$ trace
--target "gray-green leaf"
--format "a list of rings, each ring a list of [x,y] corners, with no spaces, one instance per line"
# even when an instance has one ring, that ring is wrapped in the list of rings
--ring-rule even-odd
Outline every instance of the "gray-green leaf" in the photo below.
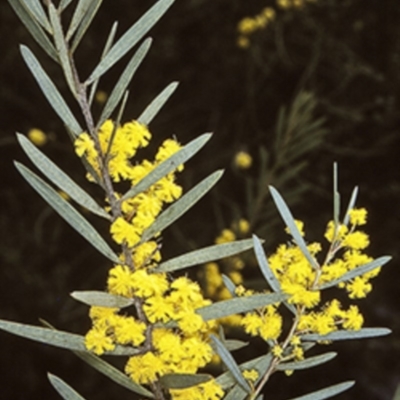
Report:
[[[76,355],[95,369],[106,376],[113,381],[131,391],[138,394],[145,396],[149,398],[154,398],[154,395],[149,391],[140,385],[136,383],[129,377],[125,374],[116,368],[99,357],[91,353],[84,352],[74,351],[75,356]]]
[[[75,84],[75,80],[73,76],[72,69],[70,61],[69,54],[66,43],[64,37],[63,31],[59,17],[56,9],[54,5],[50,2],[49,10],[50,20],[53,31],[53,36],[60,62],[62,68],[67,82],[70,89],[75,98],[77,98],[77,89]]]
[[[141,180],[137,185],[132,188],[122,197],[121,202],[135,196],[140,193],[148,189],[152,185],[177,168],[197,153],[208,141],[211,137],[211,134],[203,134],[190,142],[170,157],[165,160]]]
[[[103,0],[92,0],[89,4],[89,8],[85,14],[80,24],[72,43],[71,48],[71,53],[74,53],[86,31],[90,25],[100,6]]]
[[[173,82],[167,86],[146,108],[141,114],[138,118],[139,122],[148,126],[150,123],[158,113],[176,89],[178,85],[178,82]]]
[[[289,230],[294,240],[306,258],[313,267],[314,269],[318,269],[319,265],[309,251],[302,236],[301,235],[296,225],[292,215],[288,207],[282,197],[274,187],[270,186],[269,187],[271,195],[280,214],[285,223]]]
[[[290,370],[298,370],[310,368],[327,362],[336,357],[337,353],[333,352],[329,352],[324,354],[315,356],[299,361],[282,363],[277,365],[276,369],[281,371]]]
[[[86,400],[80,395],[64,381],[58,377],[49,373],[48,374],[48,378],[51,384],[64,400]]]
[[[228,316],[249,311],[283,301],[287,296],[275,293],[273,294],[256,294],[251,296],[241,297],[237,297],[232,299],[224,300],[212,304],[198,309],[196,311],[205,321],[222,318]]]
[[[119,263],[120,262],[118,257],[109,246],[102,237],[84,217],[76,211],[76,209],[64,199],[51,187],[35,174],[27,168],[18,162],[14,162],[15,166],[21,174],[27,181],[41,196],[47,203],[79,233],[94,247],[105,256],[115,263]]]
[[[331,386],[321,390],[316,391],[306,395],[290,399],[291,400],[323,400],[329,398],[330,398],[347,390],[351,388],[355,383],[354,381],[349,381]]]
[[[236,286],[233,282],[227,275],[223,274],[222,275],[223,283],[233,297],[237,297],[236,290]]]
[[[160,379],[161,385],[167,389],[184,389],[192,387],[207,382],[212,379],[212,376],[207,374],[196,374],[174,373],[163,375]]]
[[[87,13],[93,0],[79,0],[79,1],[76,7],[72,18],[66,35],[66,40],[69,41],[84,17]]]
[[[324,290],[324,289],[338,285],[339,283],[347,281],[356,277],[364,274],[384,265],[391,260],[391,256],[384,256],[362,266],[356,268],[346,273],[339,278],[333,281],[323,284],[320,288],[320,290]],[[330,267],[325,267],[328,268]]]
[[[107,54],[111,47],[114,41],[116,33],[118,26],[118,22],[114,22],[111,28],[101,56],[101,60]],[[97,89],[97,87],[99,83],[99,79],[95,80],[97,81],[94,81],[90,88],[89,101],[88,101],[90,106],[92,105],[93,99]]]
[[[216,336],[211,334],[210,336],[216,348],[217,353],[220,357],[222,361],[227,368],[231,373],[235,379],[238,384],[248,393],[250,393],[251,389],[248,383],[244,378],[237,363],[229,351],[224,345]]]
[[[269,354],[253,359],[244,363],[240,364],[240,368],[243,372],[243,370],[256,369],[259,374],[258,380],[262,379],[262,378],[269,367],[273,358],[270,352]],[[228,371],[223,373],[216,378],[216,382],[225,390],[228,388],[233,386],[236,382],[231,373]]]
[[[172,4],[174,0],[160,0],[139,19],[114,45],[104,59],[100,62],[85,83],[89,84],[105,73],[110,68],[132,48],[136,45],[162,16]]]
[[[227,394],[224,398],[224,400],[245,400],[247,397],[248,399],[248,394],[239,384],[235,384]]]
[[[350,340],[374,337],[385,336],[391,333],[391,330],[387,328],[363,328],[357,331],[353,330],[341,330],[335,331],[325,335],[314,334],[310,334],[302,335],[302,340],[309,341],[329,341],[346,340],[350,339]]]
[[[82,131],[82,129],[57,89],[54,84],[43,69],[33,53],[25,46],[21,45],[20,48],[21,53],[26,63],[40,87],[45,96],[54,110],[69,129],[77,137]]]
[[[108,378],[129,390],[142,395],[146,396],[150,398],[154,398],[154,395],[146,389],[140,385],[136,383],[129,377],[125,374],[96,355],[88,352],[76,351],[72,350],[73,353],[78,357],[98,371],[108,377]],[[42,324],[48,328],[56,330],[51,324],[46,321],[41,320]]]
[[[79,186],[66,174],[43,153],[32,144],[31,141],[21,134],[17,133],[17,139],[26,154],[40,171],[52,182],[60,189],[66,193],[72,199],[80,205],[96,215],[100,216],[110,221],[110,215],[101,207],[97,203],[92,197]]]
[[[67,9],[68,5],[73,1],[71,0],[61,0],[58,8],[60,11],[61,13],[66,7]]]
[[[223,341],[225,346],[229,351],[233,351],[238,350],[244,347],[248,346],[249,343],[248,342],[244,342],[240,340],[231,339],[227,339]]]
[[[204,195],[208,193],[211,189],[221,177],[224,171],[216,171],[198,184],[158,216],[156,220],[142,235],[141,242],[147,241],[156,234],[162,231],[169,226],[201,199]]]
[[[256,235],[253,235],[254,249],[259,266],[262,273],[264,277],[267,281],[273,291],[277,293],[281,293],[282,292],[280,284],[278,280],[275,276],[269,265],[269,264],[260,240]],[[284,304],[295,316],[297,313],[296,308],[291,304],[284,302]]]
[[[70,294],[74,299],[79,301],[90,306],[104,307],[115,308],[124,308],[132,305],[134,300],[125,297],[112,294],[106,292],[98,291],[75,291]]]
[[[242,252],[249,249],[254,245],[251,239],[245,239],[238,241],[209,246],[204,248],[187,253],[169,260],[160,264],[155,270],[158,272],[170,272],[193,266],[228,257]]]
[[[356,201],[358,193],[358,187],[356,186],[353,190],[348,206],[346,212],[344,219],[343,224],[347,226],[349,222],[350,217],[349,212],[354,208]]]
[[[52,345],[57,347],[76,351],[87,352],[84,342],[84,337],[76,334],[45,328],[24,324],[4,320],[0,320],[0,329],[11,333],[15,335],[46,344]],[[128,355],[134,355],[138,353],[138,350],[134,348],[117,345],[113,351],[107,352],[104,354],[117,356]]]
[[[11,6],[20,19],[26,27],[32,36],[36,41],[43,49],[54,61],[58,62],[58,58],[57,53],[54,47],[40,25],[37,22],[30,14],[25,7],[21,4],[20,0],[8,0]]]
[[[26,7],[29,11],[42,26],[44,28],[50,33],[52,31],[47,17],[41,4],[39,0],[23,0],[24,3]]]
[[[141,63],[144,59],[152,43],[152,39],[148,38],[143,42],[139,48],[135,53],[122,74],[121,75],[116,85],[112,91],[102,111],[101,115],[97,124],[98,129],[110,116],[120,101],[130,82],[135,72]]]

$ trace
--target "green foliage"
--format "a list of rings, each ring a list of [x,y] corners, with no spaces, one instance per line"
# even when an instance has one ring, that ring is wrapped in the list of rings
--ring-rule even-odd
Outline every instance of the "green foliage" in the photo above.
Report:
[[[85,399],[81,396],[67,384],[61,379],[56,376],[49,373],[48,376],[49,381],[56,390],[61,396],[63,399],[68,400],[83,400]]]
[[[139,183],[122,196],[121,200],[126,200],[133,197],[149,188],[152,185],[184,163],[199,151],[211,138],[211,134],[204,134],[193,140],[173,155],[163,162],[142,179]]]
[[[86,219],[57,192],[31,171],[20,163],[15,162],[15,166],[21,174],[36,191],[42,196],[45,201],[49,203],[58,214],[62,217],[94,247],[113,262],[120,262],[117,256],[101,236]]]
[[[227,368],[233,376],[238,384],[249,394],[251,393],[251,389],[249,385],[243,376],[235,360],[229,351],[224,345],[222,341],[219,340],[216,336],[212,335],[211,337],[217,350],[217,354],[221,357],[222,361]]]
[[[84,342],[84,337],[80,335],[70,333],[51,329],[33,326],[4,320],[0,320],[0,329],[10,332],[16,335],[40,342],[40,343],[49,344],[60,348],[83,352],[87,352]],[[137,350],[129,347],[117,346],[115,350],[107,353],[109,355],[122,356],[132,355],[137,353]]]
[[[251,248],[252,244],[251,240],[241,240],[233,243],[228,243],[219,245],[209,246],[205,248],[193,251],[161,263],[157,268],[157,271],[162,272],[170,272],[186,268],[227,257],[240,253]]]
[[[197,310],[197,313],[201,315],[205,321],[222,318],[227,316],[245,312],[282,301],[286,296],[282,294],[258,294],[256,295],[250,296],[243,298],[235,298],[218,302],[204,307]]]

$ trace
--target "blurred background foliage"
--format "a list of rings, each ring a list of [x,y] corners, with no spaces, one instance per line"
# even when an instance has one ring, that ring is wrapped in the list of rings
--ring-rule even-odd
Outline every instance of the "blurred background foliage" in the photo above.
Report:
[[[314,371],[296,372],[291,378],[276,373],[267,387],[270,398],[283,399],[348,379],[357,380],[356,388],[341,395],[341,399],[391,400],[400,379],[400,356],[398,289],[400,278],[398,263],[400,176],[399,162],[400,140],[400,3],[396,0],[329,0],[307,1],[300,7],[287,7],[290,2],[270,0],[176,0],[175,5],[150,33],[155,40],[149,54],[133,81],[124,120],[135,118],[170,81],[180,81],[178,90],[152,124],[153,149],[165,138],[174,135],[183,143],[206,131],[215,132],[212,141],[200,154],[188,163],[180,181],[186,190],[216,168],[226,168],[224,178],[209,195],[165,234],[163,252],[165,258],[212,243],[222,230],[241,218],[249,219],[253,232],[266,239],[266,249],[269,255],[282,240],[287,240],[266,189],[267,184],[275,185],[289,203],[295,216],[305,221],[308,240],[321,240],[326,222],[332,217],[332,163],[338,161],[341,197],[346,204],[354,185],[361,186],[358,205],[368,207],[371,256],[393,255],[394,259],[374,282],[374,291],[360,306],[368,326],[388,326],[395,332],[389,338],[334,344],[332,349],[340,352],[338,358]],[[15,141],[15,130],[27,134],[32,127],[42,130],[48,138],[42,149],[77,181],[87,187],[79,160],[74,156],[64,128],[42,95],[20,56],[18,46],[21,42],[32,48],[63,93],[67,93],[61,70],[39,50],[5,0],[0,5],[0,36],[2,40],[2,60],[0,64],[0,141],[1,187],[0,196],[1,318],[36,324],[40,317],[65,330],[82,333],[89,327],[87,310],[68,297],[72,290],[103,289],[109,263],[84,243],[26,184],[13,168],[12,159],[25,160]],[[0,344],[2,359],[2,398],[15,399],[58,398],[44,377],[47,370],[60,376],[91,399],[128,398],[129,394],[93,371],[70,353],[2,334]],[[78,53],[79,68],[83,77],[88,75],[99,56],[113,21],[118,20],[121,34],[154,3],[143,0],[105,0]],[[273,10],[272,17],[249,34],[245,47],[238,27],[244,18],[256,18],[267,6]],[[106,93],[112,88],[123,67],[122,63],[101,79],[101,89]],[[246,165],[236,162],[238,153],[250,156]],[[107,234],[99,222],[91,218],[99,230]],[[258,348],[243,351],[246,358]],[[256,272],[250,272],[248,278],[256,278]]]

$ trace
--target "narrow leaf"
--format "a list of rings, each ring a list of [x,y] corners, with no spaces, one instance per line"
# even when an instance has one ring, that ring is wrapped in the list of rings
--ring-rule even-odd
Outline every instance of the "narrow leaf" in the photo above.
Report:
[[[124,308],[132,305],[134,300],[125,297],[111,294],[106,292],[98,291],[75,291],[70,294],[74,299],[79,301],[90,306],[106,307],[115,308]]]
[[[338,167],[336,162],[334,163],[333,174],[333,201],[334,207],[333,218],[334,222],[335,230],[337,230],[339,226],[340,205],[340,195],[338,189]]]
[[[40,25],[31,16],[26,9],[21,3],[20,0],[7,0],[13,9],[30,33],[35,40],[43,49],[54,61],[58,62],[58,58],[57,53],[54,47]]]
[[[221,359],[224,364],[231,373],[235,379],[238,384],[248,393],[250,393],[251,389],[248,383],[244,378],[240,370],[238,365],[231,354],[224,345],[215,335],[211,334],[210,336],[213,342],[216,347],[217,352]]]
[[[258,294],[250,296],[233,298],[234,299],[223,300],[201,308],[197,309],[196,313],[202,316],[205,321],[221,318],[232,315],[246,312],[272,304],[280,302],[287,297],[283,295],[274,293],[275,294]]]
[[[321,290],[338,285],[339,283],[347,281],[356,277],[364,274],[384,265],[391,260],[391,256],[384,256],[362,266],[356,268],[346,273],[337,279],[322,285],[320,288]],[[325,267],[328,268],[330,267]]]
[[[42,91],[52,107],[71,132],[77,137],[82,131],[82,129],[70,110],[54,84],[43,69],[33,53],[25,46],[21,45],[20,47],[21,53],[25,61],[40,87]]]
[[[17,133],[17,140],[27,155],[39,170],[52,182],[60,189],[66,193],[72,199],[77,202],[77,203],[91,212],[108,220],[110,220],[110,216],[103,208],[98,205],[94,199],[79,186],[42,152],[27,139],[24,135]]]
[[[356,186],[353,190],[348,206],[346,212],[344,219],[343,224],[347,226],[349,222],[350,217],[349,213],[355,206],[356,201],[357,199],[358,191],[358,187]]]
[[[105,256],[115,263],[119,263],[120,261],[118,257],[105,241],[87,220],[79,213],[51,187],[35,174],[27,168],[18,162],[14,162],[15,166],[21,174],[28,182],[57,213],[63,218],[94,247]]]
[[[259,374],[259,380],[262,378],[269,367],[273,358],[270,352],[269,354],[253,359],[244,363],[240,364],[240,370],[256,369]],[[225,390],[228,388],[233,386],[236,382],[231,373],[228,371],[223,373],[216,378],[216,382]]]
[[[45,328],[24,324],[4,320],[0,320],[0,329],[11,333],[15,335],[29,339],[46,344],[52,345],[57,347],[76,351],[87,352],[84,342],[84,337],[76,334]],[[114,350],[104,354],[111,355],[121,356],[124,355],[134,355],[138,353],[138,350],[134,348],[117,345]]]
[[[298,370],[310,368],[327,362],[336,357],[337,353],[333,352],[329,352],[324,354],[315,356],[299,361],[282,363],[277,365],[276,369],[281,371],[290,370]]]
[[[224,398],[224,400],[245,400],[247,397],[248,399],[248,394],[239,384],[235,384],[232,388],[227,394]]]
[[[222,273],[222,277],[224,284],[232,296],[233,297],[237,297],[236,290],[236,286],[233,282],[227,275],[223,274]]]
[[[116,33],[118,26],[118,22],[114,22],[112,26],[106,41],[101,57],[101,59],[103,59],[110,49],[114,41]],[[91,86],[90,90],[89,99],[89,104],[91,107],[93,100],[94,96],[96,92],[98,84],[99,84],[99,79],[96,79]]]
[[[75,98],[77,98],[77,91],[72,71],[68,50],[66,44],[64,37],[63,31],[59,17],[54,5],[50,2],[49,10],[50,20],[53,31],[53,36],[60,62],[62,68],[68,85],[71,91]]]
[[[89,7],[88,11],[85,13],[84,17],[81,22],[73,40],[71,47],[71,53],[74,53],[76,49],[84,35],[90,25],[100,6],[103,0],[92,0]]]
[[[280,284],[278,280],[275,276],[269,265],[269,264],[260,240],[256,235],[253,235],[254,249],[259,266],[262,273],[264,277],[267,281],[273,291],[277,293],[281,293],[282,292]],[[296,308],[291,304],[284,302],[284,304],[295,316],[297,313]]]
[[[154,395],[146,389],[140,385],[136,383],[129,377],[125,374],[116,368],[99,357],[92,353],[72,350],[72,351],[76,356],[113,381],[133,392],[152,398],[154,398]],[[51,329],[56,330],[51,324],[46,321],[42,320],[41,321],[43,325]]]
[[[74,351],[75,356],[76,355],[95,369],[104,375],[121,386],[135,393],[139,394],[148,398],[154,398],[154,395],[146,389],[140,385],[136,383],[129,377],[125,374],[116,368],[99,357],[91,353]]]
[[[129,97],[129,91],[127,90],[124,94],[120,105],[115,123],[115,126],[120,126],[121,124],[122,117],[125,110],[126,105]],[[111,149],[111,146],[108,148]],[[112,143],[111,144],[112,146]]]
[[[363,328],[357,331],[349,330],[341,330],[335,331],[326,335],[310,334],[302,335],[302,339],[308,341],[327,341],[348,340],[376,337],[385,336],[391,333],[391,330],[387,328]]]
[[[104,59],[99,63],[86,82],[88,85],[105,73],[110,68],[143,38],[152,27],[156,23],[172,4],[174,0],[160,0],[140,18],[114,45]]]
[[[152,43],[152,39],[148,38],[142,44],[133,56],[131,60],[128,64],[124,71],[121,75],[116,85],[109,96],[101,114],[100,118],[97,125],[98,128],[108,119],[120,101],[130,82],[135,72],[141,63],[144,59]]]
[[[243,348],[249,345],[249,343],[238,340],[232,339],[227,339],[221,338],[226,348],[230,351],[235,351]],[[212,348],[216,353],[216,347],[214,343],[210,343]]]
[[[318,264],[307,248],[303,238],[300,233],[295,223],[292,215],[288,207],[283,199],[277,190],[271,186],[269,186],[270,192],[272,197],[281,216],[289,230],[294,240],[306,258],[315,270],[319,268]]]
[[[225,346],[229,351],[233,351],[238,350],[244,347],[248,346],[249,343],[248,342],[244,342],[240,340],[231,339],[227,339],[223,341]]]
[[[145,125],[149,125],[170,97],[174,92],[178,86],[178,82],[173,82],[167,86],[146,108],[141,114],[138,118],[138,121]]]
[[[48,378],[51,384],[55,389],[61,396],[63,399],[68,400],[86,400],[80,395],[73,389],[64,381],[58,377],[49,373],[48,374]]]
[[[246,239],[233,242],[214,245],[190,252],[174,258],[162,263],[154,270],[158,272],[170,272],[178,270],[224,258],[237,254],[249,249],[254,245],[251,239]]]
[[[212,376],[208,374],[196,374],[174,373],[164,375],[160,378],[160,382],[163,387],[167,389],[184,389],[188,388],[210,381],[212,378]]]
[[[79,1],[76,7],[72,18],[66,35],[66,40],[69,41],[84,17],[88,11],[91,3],[92,3],[92,0],[79,0]]]
[[[342,383],[331,386],[321,390],[316,391],[306,395],[290,399],[291,400],[322,400],[330,398],[347,390],[351,388],[355,383],[354,381],[348,381]]]
[[[140,181],[138,184],[131,189],[122,197],[121,202],[135,196],[140,193],[148,189],[149,187],[174,170],[193,156],[206,144],[211,137],[211,134],[203,134],[190,142],[170,157],[160,164]]]
[[[47,17],[41,4],[39,0],[23,0],[23,2],[26,7],[29,11],[35,18],[40,25],[44,28],[50,33],[52,31]]]
[[[66,7],[67,9],[68,5],[73,1],[71,0],[61,0],[58,8],[59,8],[60,11],[58,12],[62,12]]]
[[[208,193],[211,189],[221,177],[224,171],[216,171],[198,184],[174,203],[167,209],[159,215],[155,222],[142,234],[141,242],[147,241],[156,234],[163,231],[167,227],[169,226],[201,199],[204,195]]]

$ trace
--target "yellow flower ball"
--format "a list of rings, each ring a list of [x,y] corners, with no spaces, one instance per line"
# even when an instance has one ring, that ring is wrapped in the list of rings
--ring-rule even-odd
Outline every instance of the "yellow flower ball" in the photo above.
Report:
[[[247,169],[251,167],[252,163],[252,158],[250,154],[244,151],[239,151],[235,156],[234,163],[237,168],[242,169]]]
[[[47,135],[42,130],[35,128],[31,129],[30,129],[28,133],[28,137],[31,141],[33,143],[37,146],[39,147],[43,146],[47,143],[48,139]]]
[[[96,92],[95,97],[95,101],[100,104],[104,104],[106,101],[108,97],[108,94],[104,91],[100,90]]]

